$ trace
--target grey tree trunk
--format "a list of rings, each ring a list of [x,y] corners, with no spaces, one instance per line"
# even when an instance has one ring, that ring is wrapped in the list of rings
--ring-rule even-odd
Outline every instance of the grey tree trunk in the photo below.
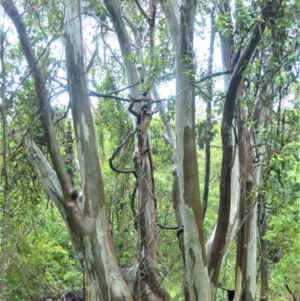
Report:
[[[240,190],[236,188],[239,184],[239,180],[240,176],[239,171],[239,157],[238,148],[234,147],[233,151],[233,155],[231,173],[231,201],[229,223],[227,232],[223,259],[221,265],[221,270],[223,266],[231,245],[236,235],[238,224],[239,200]],[[220,34],[220,44],[222,60],[222,66],[223,72],[228,72],[223,77],[224,88],[226,92],[227,90],[231,76],[231,72],[227,71],[231,69],[231,58],[233,55],[232,51],[234,46],[234,42],[232,32],[232,23],[230,11],[230,1],[220,1],[216,6],[216,10],[220,16],[221,13],[223,17],[227,17],[227,26],[226,30],[228,30],[229,34],[225,36]],[[212,245],[215,238],[216,230],[216,226],[207,243],[206,248],[206,252],[208,261],[210,260]],[[232,139],[232,143],[235,147],[236,143],[236,136],[238,132],[235,119],[234,117],[231,131]]]
[[[207,209],[209,197],[210,179],[211,158],[210,135],[212,128],[212,107],[213,87],[213,83],[211,79],[207,84],[207,95],[208,95],[206,111],[206,125],[208,134],[206,138],[207,140],[205,146],[205,174],[203,194],[202,208],[203,216],[203,221],[205,218],[205,214]],[[213,67],[214,45],[216,32],[215,29],[215,12],[212,8],[211,17],[211,25],[210,46],[208,62],[208,75],[212,74]]]
[[[184,260],[186,267],[185,275],[188,286],[188,293],[184,293],[187,300],[211,300],[207,270],[202,214],[198,177],[198,172],[194,131],[195,129],[195,100],[193,42],[193,36],[194,16],[196,7],[196,3],[192,1],[183,1],[179,9],[177,1],[170,1],[166,2],[160,1],[168,24],[168,27],[175,52],[176,70],[176,88],[177,92],[176,107],[176,159],[177,165],[174,170],[174,181],[178,176],[180,197],[175,199],[181,200],[181,206],[175,205],[177,213],[177,222],[181,223],[183,218],[184,232],[183,247],[185,251]]]
[[[65,40],[68,83],[70,95],[73,120],[74,125],[81,177],[82,191],[82,213],[80,214],[77,207],[76,199],[67,203],[67,210],[74,215],[74,220],[73,231],[79,228],[81,232],[77,237],[81,244],[82,250],[82,263],[88,273],[100,300],[132,300],[131,295],[119,270],[114,251],[108,218],[105,192],[97,146],[95,133],[87,87],[84,64],[81,19],[81,2],[66,1],[65,6]]]
[[[194,21],[196,6],[196,2],[192,1],[183,1],[180,8],[180,24],[179,39],[176,48],[176,131],[176,155],[178,167],[178,173],[181,203],[183,213],[185,254],[187,279],[189,288],[189,294],[190,300],[211,300],[207,270],[204,235],[203,231],[202,208],[200,198],[198,169],[195,140],[195,87],[194,83],[195,79],[194,69],[193,44]]]
[[[237,251],[237,267],[238,265],[236,283],[240,285],[236,285],[235,299],[239,300],[250,293],[250,289],[246,288],[250,286],[249,275],[249,268],[251,268],[248,264],[247,258],[251,243],[256,244],[256,227],[254,230],[255,234],[251,232],[251,221],[255,216],[255,208],[254,204],[255,198],[255,193],[253,193],[253,189],[255,186],[255,180],[253,176],[254,165],[253,164],[253,159],[249,152],[251,148],[250,134],[245,124],[246,120],[244,109],[240,107],[238,109],[239,145],[239,154],[240,164],[241,184],[240,207],[240,216],[241,226],[238,234]],[[256,269],[256,248],[251,262]],[[245,283],[245,277],[248,279]],[[251,293],[253,293],[252,287],[251,289]]]

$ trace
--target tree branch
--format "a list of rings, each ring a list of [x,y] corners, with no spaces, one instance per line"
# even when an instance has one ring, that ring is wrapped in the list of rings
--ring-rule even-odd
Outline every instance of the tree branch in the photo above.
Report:
[[[134,1],[136,4],[141,13],[145,18],[147,21],[147,22],[151,22],[151,19],[142,7],[139,1],[140,0],[134,0]]]
[[[98,53],[98,43],[97,41],[96,47],[91,58],[91,59],[88,64],[86,68],[86,74],[89,72],[94,63],[96,57]]]
[[[198,84],[203,82],[206,81],[206,80],[211,78],[216,77],[223,75],[229,74],[233,71],[231,69],[226,71],[220,72],[216,72],[209,75],[205,76],[194,83]]]
[[[158,223],[157,222],[157,226],[162,229],[171,230],[177,230],[180,228],[177,226],[168,226]]]
[[[112,95],[110,94],[106,94],[100,93],[90,90],[89,91],[89,96],[93,96],[97,97],[108,98],[114,99],[126,102],[130,102],[130,99],[117,96]]]
[[[139,84],[144,82],[144,79],[141,79],[140,81],[134,84],[130,85],[127,86],[115,91],[110,92],[107,94],[117,94],[123,91],[131,88],[135,86],[139,85]]]
[[[32,70],[37,96],[39,103],[40,120],[43,128],[47,145],[53,165],[63,189],[65,195],[71,194],[73,191],[73,187],[66,169],[66,167],[60,153],[51,114],[51,110],[46,87],[46,81],[38,64],[38,60],[31,45],[25,24],[17,8],[11,0],[2,1],[2,5],[5,11],[13,22],[18,34],[25,57],[29,66]],[[50,40],[49,44],[53,40]]]

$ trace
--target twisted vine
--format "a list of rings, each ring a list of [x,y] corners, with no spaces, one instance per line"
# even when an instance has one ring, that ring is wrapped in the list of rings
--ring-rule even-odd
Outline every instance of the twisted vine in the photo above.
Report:
[[[128,135],[124,141],[118,146],[117,146],[112,155],[109,159],[109,165],[112,170],[118,173],[126,173],[124,174],[132,173],[134,176],[136,180],[134,189],[131,196],[131,209],[135,219],[136,216],[136,211],[134,207],[134,201],[136,193],[139,183],[138,175],[134,169],[127,170],[123,170],[118,168],[113,165],[113,161],[116,156],[122,147],[123,147],[128,144],[128,143],[130,139],[137,131],[137,129],[136,129],[131,132]]]

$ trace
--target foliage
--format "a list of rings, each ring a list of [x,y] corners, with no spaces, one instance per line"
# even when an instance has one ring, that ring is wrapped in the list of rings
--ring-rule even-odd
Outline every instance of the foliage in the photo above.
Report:
[[[13,249],[12,260],[9,268],[8,283],[8,294],[9,300],[28,300],[31,298],[46,295],[50,293],[57,295],[61,290],[69,288],[80,288],[82,280],[81,268],[75,255],[64,226],[56,210],[49,208],[45,210],[46,202],[29,207],[31,215],[14,229],[14,233],[22,233],[15,237],[19,240],[11,242],[16,244]]]
[[[269,251],[270,299],[285,300],[289,294],[285,290],[285,285],[293,286],[298,275],[300,264],[298,255],[300,247],[299,209],[300,205],[299,123],[299,30],[294,9],[299,11],[297,4],[292,1],[284,1],[279,11],[280,18],[270,20],[262,40],[243,74],[244,79],[243,96],[238,99],[238,103],[246,112],[246,128],[260,127],[260,146],[264,147],[262,172],[263,180],[258,190],[267,196],[267,232],[264,238],[268,241]],[[71,244],[68,234],[59,214],[43,191],[42,187],[32,169],[29,158],[24,154],[21,141],[25,139],[33,139],[49,159],[44,133],[38,121],[38,103],[30,68],[26,64],[13,28],[6,24],[1,30],[5,32],[5,73],[1,79],[3,94],[8,99],[9,143],[10,169],[12,178],[9,230],[8,300],[25,300],[50,293],[57,294],[65,288],[82,289],[82,269]],[[91,68],[87,73],[90,91],[107,94],[126,86],[125,64],[135,63],[138,67],[142,91],[157,90],[163,97],[162,104],[173,131],[175,127],[175,101],[167,86],[173,90],[175,76],[175,57],[166,21],[160,7],[158,12],[154,54],[150,48],[149,24],[133,2],[121,0],[120,4],[127,19],[126,25],[130,34],[133,49],[122,63],[120,51],[115,43],[115,32],[111,29],[107,10],[95,1],[83,1],[83,34],[85,38],[85,53],[86,65],[92,60],[94,48],[98,49]],[[125,174],[113,172],[109,166],[109,158],[132,130],[132,117],[128,110],[128,103],[118,99],[102,97],[96,99],[91,97],[99,112],[94,118],[106,192],[109,218],[117,260],[120,267],[129,268],[134,263],[137,232],[131,205],[131,200],[135,179],[132,173]],[[29,31],[29,37],[35,49],[42,71],[46,74],[51,109],[61,153],[67,162],[66,134],[70,127],[69,101],[63,52],[63,11],[60,3],[38,1],[20,2],[17,2]],[[151,121],[151,146],[155,162],[154,177],[157,212],[157,223],[166,226],[174,226],[175,230],[159,228],[156,239],[157,247],[157,269],[174,300],[181,300],[183,263],[178,245],[177,228],[171,196],[172,188],[173,149],[166,141],[161,116],[154,114]],[[205,161],[204,146],[210,142],[211,148],[210,186],[209,203],[204,225],[204,233],[208,241],[217,219],[220,179],[221,150],[220,119],[224,103],[224,93],[219,77],[211,80],[213,84],[213,122],[206,121],[203,116],[209,98],[205,86],[199,85],[195,110],[197,154],[200,185],[202,190],[205,176]],[[260,0],[252,4],[248,1],[243,5],[237,0],[235,10],[218,14],[215,27],[219,35],[226,38],[235,37],[233,52],[239,54],[257,21],[263,21]],[[201,3],[197,11],[195,34],[196,47],[192,58],[197,62],[196,77],[206,75],[207,65],[207,52],[202,56],[200,49],[205,42],[212,9],[208,3]],[[234,287],[235,280],[236,246],[235,240],[224,265],[220,280],[227,287]],[[134,142],[132,138],[115,157],[114,164],[123,170],[132,170]],[[268,107],[272,113],[266,123],[253,121],[249,116],[262,89],[265,96],[259,108]],[[78,190],[81,185],[76,159],[70,165],[74,171],[73,183]],[[0,204],[3,205],[3,185],[4,173],[1,160]],[[129,89],[112,94],[128,100]],[[221,300],[222,295],[219,291],[217,299]],[[5,147],[1,139],[1,150]],[[78,154],[74,148],[74,158]]]

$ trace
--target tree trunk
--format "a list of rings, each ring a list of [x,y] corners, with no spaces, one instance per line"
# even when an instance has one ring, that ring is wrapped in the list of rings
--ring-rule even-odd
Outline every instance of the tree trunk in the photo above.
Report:
[[[178,169],[178,165],[176,151],[176,142],[172,132],[170,124],[168,119],[164,111],[164,106],[161,104],[159,104],[160,108],[160,112],[161,118],[163,122],[165,131],[165,138],[171,145],[174,150],[173,157],[174,166],[173,171],[172,199],[173,207],[175,214],[177,224],[179,229],[177,233],[178,238],[179,246],[182,256],[184,268],[183,273],[183,285],[184,295],[185,301],[190,301],[189,288],[187,276],[187,268],[185,256],[184,229],[183,213],[181,203],[181,198],[179,182]],[[166,2],[160,1],[163,10],[168,24],[168,29],[171,37],[173,48],[175,50],[175,54],[176,58],[180,53],[176,50],[178,46],[179,28],[179,10],[176,1],[170,1]],[[178,57],[177,62],[181,59]],[[161,97],[155,97],[159,99]]]
[[[250,246],[252,243],[256,243],[256,227],[253,234],[251,230],[251,221],[255,215],[254,211],[256,207],[254,206],[255,192],[252,191],[255,186],[255,180],[253,176],[254,167],[253,163],[253,159],[251,155],[251,149],[250,134],[246,126],[246,119],[243,107],[238,106],[238,111],[239,151],[241,182],[240,207],[240,218],[241,226],[238,234],[237,251],[237,264],[236,279],[235,300],[248,300],[250,297],[250,291],[253,295],[253,290],[248,288],[249,284],[249,270],[253,264],[256,269],[256,249],[251,257],[253,260],[247,260]],[[241,89],[244,87],[242,82]]]
[[[205,215],[207,208],[208,204],[210,180],[211,157],[210,136],[212,128],[212,107],[213,87],[213,83],[211,78],[207,84],[207,91],[208,99],[207,97],[206,120],[206,124],[207,130],[205,149],[205,174],[203,194],[202,210],[203,212],[203,220],[205,219]],[[208,75],[212,74],[213,67],[214,45],[216,32],[215,29],[215,12],[212,8],[211,17],[211,28],[210,43],[210,47],[208,63]]]
[[[224,249],[226,241],[226,235],[228,238],[228,230],[230,214],[230,210],[231,190],[227,188],[232,186],[232,177],[231,168],[233,161],[232,139],[231,132],[235,102],[239,87],[242,81],[242,76],[248,65],[251,57],[256,47],[260,40],[267,22],[265,21],[276,12],[276,8],[277,2],[275,1],[267,5],[266,13],[263,14],[264,22],[258,21],[255,26],[234,68],[232,76],[229,83],[226,95],[223,113],[221,131],[223,151],[220,190],[220,201],[217,226],[216,226],[214,238],[211,249],[211,254],[209,260],[209,272],[211,283],[212,298],[215,299],[215,293],[224,256]],[[255,281],[255,276],[253,280],[253,268],[255,273],[255,267],[253,260],[256,250],[256,232],[255,228],[256,220],[256,212],[253,203],[253,196],[251,195],[248,206],[250,210],[249,214],[253,214],[253,219],[251,216],[244,233],[249,236],[242,238],[250,244],[246,247],[250,249],[245,266],[247,273],[251,273],[251,280],[247,275],[247,282],[246,300],[251,300],[255,286],[251,281]],[[244,172],[244,179],[242,185],[245,190],[252,193],[253,182],[250,178],[252,168],[248,173]],[[240,164],[246,164],[246,155],[240,153],[239,156],[244,156],[244,159],[240,160]],[[237,278],[237,288],[239,291],[239,281]],[[236,291],[235,300],[238,300],[238,294]],[[242,137],[243,133],[239,133],[239,137]],[[243,255],[237,254],[239,259]],[[244,199],[249,196],[240,196]],[[243,152],[247,149],[244,147]],[[249,238],[251,233],[252,239]],[[245,135],[249,135],[246,131]],[[240,247],[239,251],[243,251]],[[243,211],[245,209],[239,208]],[[239,274],[239,267],[237,271]]]
[[[194,84],[195,78],[193,50],[193,37],[194,21],[196,6],[196,2],[192,1],[187,1],[181,4],[180,28],[179,39],[176,49],[176,91],[177,95],[176,104],[176,155],[178,166],[178,173],[184,225],[184,229],[185,257],[187,269],[187,278],[189,289],[189,296],[191,301],[198,300],[211,300],[210,295],[205,249],[205,245],[203,229],[202,208],[200,198],[198,169],[195,139],[195,88]]]
[[[261,282],[260,297],[260,301],[267,301],[268,299],[268,292],[269,288],[268,283],[268,244],[264,237],[266,233],[267,229],[267,217],[266,210],[267,200],[266,196],[262,193],[260,193],[257,198],[258,200],[258,226],[260,243],[261,255],[260,262]]]
[[[232,141],[234,146],[233,151],[233,155],[231,173],[231,189],[230,212],[229,223],[227,232],[223,259],[222,261],[220,270],[222,270],[225,261],[231,245],[236,235],[236,231],[238,226],[239,197],[240,193],[239,184],[240,179],[239,166],[239,154],[238,147],[236,147],[237,141],[237,136],[238,130],[236,124],[236,119],[234,117],[231,131]],[[232,67],[231,64],[231,59],[233,55],[234,43],[232,31],[233,24],[231,19],[230,2],[226,1],[220,1],[216,7],[219,15],[222,14],[222,18],[227,18],[227,28],[223,28],[227,30],[227,35],[220,34],[220,44],[222,60],[222,66],[223,72],[227,72],[223,77],[224,88],[226,92],[230,81],[231,73],[228,72]],[[208,261],[210,260],[212,245],[215,238],[216,230],[216,226],[207,243],[206,248],[206,252]]]
[[[132,300],[130,293],[119,270],[114,250],[108,219],[104,186],[97,146],[95,133],[86,81],[84,64],[81,19],[81,1],[76,1],[78,3],[68,2],[65,7],[65,41],[68,82],[74,126],[75,131],[81,176],[82,186],[82,214],[80,215],[74,199],[67,202],[67,210],[74,215],[74,223],[71,224],[71,229],[77,234],[77,238],[80,242],[82,249],[82,262],[96,290],[99,300]]]

